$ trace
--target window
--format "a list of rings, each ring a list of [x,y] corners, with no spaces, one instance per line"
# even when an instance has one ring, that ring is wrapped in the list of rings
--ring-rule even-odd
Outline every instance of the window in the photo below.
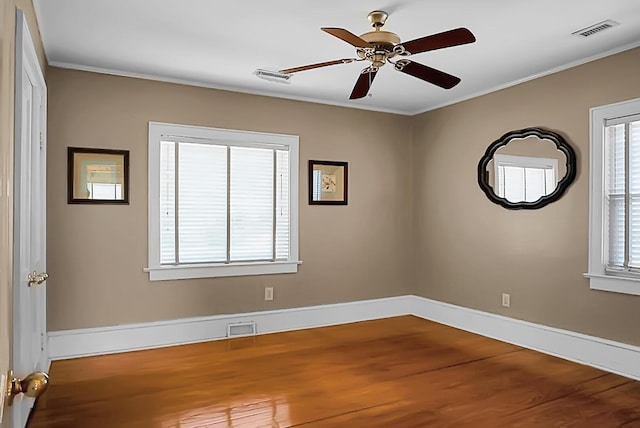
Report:
[[[555,190],[557,182],[558,159],[556,159],[495,154],[494,159],[495,167],[497,196],[504,198],[511,202],[535,202],[543,196],[550,194]]]
[[[640,295],[640,99],[629,101],[591,109],[591,155],[590,234],[589,271],[586,275],[590,280],[591,288]]]
[[[298,272],[298,137],[294,136],[177,125],[149,122],[149,266],[150,280],[158,280]]]

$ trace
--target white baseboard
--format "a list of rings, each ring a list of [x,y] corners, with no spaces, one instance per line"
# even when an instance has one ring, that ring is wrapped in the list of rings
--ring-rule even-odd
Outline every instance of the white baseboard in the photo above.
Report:
[[[416,316],[484,336],[604,370],[640,381],[640,347],[635,346],[570,331],[524,321],[415,296],[414,295],[407,312]]]
[[[569,360],[588,365],[627,377],[640,380],[640,347],[515,319],[415,296],[408,295],[395,297],[336,304],[239,314],[223,315],[106,327],[49,332],[49,354],[51,360],[57,360],[170,346],[222,339],[227,338],[227,324],[255,321],[258,334],[263,334],[349,323],[410,314],[429,320]]]
[[[48,337],[49,360],[57,360],[171,346],[222,339],[227,338],[227,325],[232,323],[247,322],[255,322],[257,334],[263,334],[349,323],[405,315],[413,296],[394,297],[327,305],[227,315],[221,315],[104,327],[49,332]]]

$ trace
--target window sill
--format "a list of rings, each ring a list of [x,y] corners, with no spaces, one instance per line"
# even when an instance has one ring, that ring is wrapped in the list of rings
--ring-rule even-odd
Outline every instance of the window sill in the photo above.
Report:
[[[585,273],[584,276],[590,280],[590,288],[596,290],[613,292],[634,295],[640,295],[640,278],[625,277],[601,274],[595,274]]]
[[[168,266],[144,268],[144,271],[149,273],[149,280],[154,281],[219,277],[221,277],[274,274],[297,273],[298,265],[302,264],[302,261],[285,261],[283,262],[263,262],[237,263],[226,265],[194,265]]]

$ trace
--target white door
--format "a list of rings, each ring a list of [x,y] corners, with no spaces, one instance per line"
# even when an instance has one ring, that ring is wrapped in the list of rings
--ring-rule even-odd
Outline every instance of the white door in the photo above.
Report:
[[[16,93],[15,107],[14,220],[14,263],[13,370],[16,377],[23,378],[33,371],[47,371],[46,330],[46,276],[42,275],[46,272],[46,204],[46,86],[24,15],[17,10],[16,23],[16,73],[15,77]],[[24,428],[34,400],[21,395],[16,397],[13,406],[14,428]]]

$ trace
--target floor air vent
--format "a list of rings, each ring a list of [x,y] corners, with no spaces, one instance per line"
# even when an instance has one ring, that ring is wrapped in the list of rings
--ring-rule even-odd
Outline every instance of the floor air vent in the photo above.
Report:
[[[615,21],[611,20],[608,20],[601,22],[582,29],[572,33],[572,35],[584,37],[588,37],[595,34],[611,28],[615,26],[619,25],[619,23]]]
[[[238,337],[254,335],[256,334],[256,322],[243,322],[241,323],[235,323],[227,325],[227,337],[231,338],[232,337]]]

